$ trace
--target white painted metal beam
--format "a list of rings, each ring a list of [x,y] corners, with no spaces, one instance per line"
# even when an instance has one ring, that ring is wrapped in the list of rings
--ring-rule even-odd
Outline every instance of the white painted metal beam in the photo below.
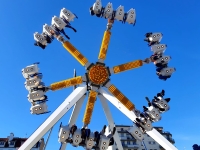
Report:
[[[78,115],[80,112],[80,110],[86,96],[86,95],[87,94],[83,95],[79,101],[74,105],[74,108],[71,115],[70,119],[68,123],[69,127],[70,127],[74,124],[75,124],[78,117]],[[67,145],[67,143],[62,143],[61,148],[60,146],[60,150],[65,150]]]
[[[135,121],[136,117],[137,117],[134,113],[133,111],[130,111],[119,102],[118,99],[109,94],[104,90],[101,88],[99,91],[101,94],[115,106],[124,114],[130,119],[130,120]],[[148,131],[147,134],[150,136],[165,149],[168,150],[178,150],[174,145],[170,143],[167,139],[160,134],[157,130],[153,129],[152,131]]]
[[[155,141],[161,145],[164,149],[169,150],[179,150],[164,137],[155,129],[152,130],[147,132],[148,135],[152,137]]]
[[[114,129],[112,128],[115,127],[114,121],[111,114],[109,107],[107,103],[107,99],[104,98],[103,95],[99,94],[101,95],[98,95],[99,98],[101,102],[103,109],[109,125],[110,130]],[[123,149],[119,135],[117,131],[116,129],[116,131],[113,137],[114,137],[114,139],[117,145],[118,150],[123,150]]]
[[[135,121],[135,120],[137,117],[134,113],[133,111],[129,111],[118,99],[108,93],[103,89],[101,88],[99,91],[102,95],[116,107],[124,114],[130,119],[133,121]]]
[[[87,87],[85,86],[81,86],[77,88],[65,99],[65,101],[52,113],[40,127],[31,135],[19,149],[20,150],[30,150],[44,135],[47,131],[55,125],[57,121],[59,121],[64,114],[67,113],[72,106],[86,93]]]

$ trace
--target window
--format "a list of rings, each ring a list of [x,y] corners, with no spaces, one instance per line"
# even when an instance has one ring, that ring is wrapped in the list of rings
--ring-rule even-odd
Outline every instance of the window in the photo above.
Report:
[[[127,144],[130,145],[130,141],[127,141]]]
[[[149,144],[151,144],[151,141],[149,141]]]
[[[122,141],[122,145],[125,145],[125,143],[126,142]]]
[[[153,143],[154,144],[156,144],[154,140]]]
[[[121,133],[121,137],[124,137],[124,135],[125,134]]]
[[[4,141],[0,141],[0,145],[4,145]]]
[[[126,133],[126,137],[130,139],[130,135]]]
[[[123,128],[121,128],[121,131],[123,131]]]
[[[10,145],[14,145],[14,143],[16,142],[12,141],[8,144]]]

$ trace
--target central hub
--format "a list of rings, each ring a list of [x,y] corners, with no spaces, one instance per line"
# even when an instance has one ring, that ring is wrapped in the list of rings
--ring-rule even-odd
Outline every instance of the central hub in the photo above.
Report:
[[[89,78],[89,80],[93,83],[97,85],[100,85],[107,81],[107,80],[109,76],[109,75],[108,71],[106,67],[98,64],[94,65],[90,68],[88,72]]]

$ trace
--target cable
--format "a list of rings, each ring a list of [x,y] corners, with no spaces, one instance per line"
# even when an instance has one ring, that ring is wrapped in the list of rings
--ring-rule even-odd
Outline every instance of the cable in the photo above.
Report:
[[[43,150],[45,150],[49,140],[51,133],[53,129],[53,126],[50,130],[48,137]]]

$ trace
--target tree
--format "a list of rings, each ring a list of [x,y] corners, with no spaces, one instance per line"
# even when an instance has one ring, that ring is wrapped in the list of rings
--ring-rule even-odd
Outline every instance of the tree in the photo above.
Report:
[[[200,150],[200,146],[199,146],[196,144],[195,144],[191,147],[193,147],[193,150]]]

